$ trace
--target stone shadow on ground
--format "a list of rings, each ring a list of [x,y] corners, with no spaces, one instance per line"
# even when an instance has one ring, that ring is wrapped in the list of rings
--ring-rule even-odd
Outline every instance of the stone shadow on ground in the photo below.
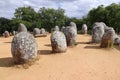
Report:
[[[41,55],[49,55],[54,54],[54,52],[53,54],[51,50],[38,50],[38,54]]]
[[[6,43],[13,43],[11,42],[3,42]]]
[[[14,65],[12,57],[7,57],[3,58],[0,58],[0,67],[12,67]]]
[[[43,46],[51,47],[51,44],[46,44]]]
[[[92,42],[76,42],[76,44],[90,44]]]
[[[83,48],[88,49],[101,49],[100,46],[86,46]]]

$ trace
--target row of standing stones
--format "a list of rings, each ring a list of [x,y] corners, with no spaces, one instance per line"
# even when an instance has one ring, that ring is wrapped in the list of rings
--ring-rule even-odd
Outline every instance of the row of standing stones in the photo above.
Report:
[[[41,30],[38,28],[34,28],[33,33],[33,34],[32,36],[28,31],[27,33],[27,29],[24,24],[20,24],[18,28],[18,32],[14,37],[12,41],[11,48],[11,52],[13,57],[14,63],[18,64],[22,64],[30,62],[36,59],[37,57],[38,46],[36,41],[35,39],[34,37],[35,37],[39,35],[39,34],[43,34],[46,35],[46,33],[45,29],[42,28]],[[71,22],[70,25],[71,26],[69,26],[65,28],[64,28],[63,32],[59,31],[59,27],[57,25],[54,29],[54,31],[51,36],[51,40],[52,52],[55,53],[59,53],[66,52],[67,50],[67,46],[74,46],[75,44],[75,43],[77,36],[77,28],[75,23],[73,22]],[[34,34],[34,36],[33,38],[33,36]]]
[[[75,44],[77,37],[77,28],[75,23],[73,21],[72,23],[71,21],[70,26],[62,28],[60,32],[59,30],[59,27],[57,26],[55,26],[54,31],[51,36],[51,40],[52,52],[56,53],[60,53],[68,51],[67,50],[67,46],[75,46]]]
[[[34,37],[46,37],[47,35],[47,33],[44,28],[38,29],[40,28],[34,28],[33,33]]]
[[[27,29],[24,24],[20,24],[18,28],[18,32],[17,33],[14,37],[12,41],[11,48],[12,55],[15,63],[19,64],[26,63],[32,61],[37,58],[38,45],[34,37],[37,37],[37,36],[41,36],[40,34],[47,36],[45,35],[47,35],[45,30],[44,28],[40,29],[38,28],[34,28],[33,32],[33,35],[32,36],[31,34],[27,32]],[[62,53],[67,51],[67,46],[75,46],[75,44],[77,37],[77,27],[75,23],[73,22],[71,22],[69,26],[65,27],[62,27],[61,30],[61,32],[58,26],[55,26],[54,30],[51,35],[50,39],[51,41],[52,52],[55,53]],[[115,32],[113,28],[106,26],[106,24],[102,22],[96,22],[95,24],[94,22],[92,33],[92,42],[95,43],[101,43],[100,47],[104,48],[109,46],[110,44],[112,47],[112,44],[120,44],[120,39]],[[86,24],[83,24],[82,28],[82,32],[83,34],[87,34],[87,28],[88,28]],[[5,31],[6,34],[10,32]],[[33,38],[33,36],[34,34],[34,36]]]
[[[120,37],[116,34],[114,29],[112,27],[108,27],[105,23],[101,22],[96,22],[93,24],[92,37],[92,42],[95,43],[101,43],[100,47],[102,48],[106,48],[110,47],[110,48],[114,46],[112,45],[120,45]]]

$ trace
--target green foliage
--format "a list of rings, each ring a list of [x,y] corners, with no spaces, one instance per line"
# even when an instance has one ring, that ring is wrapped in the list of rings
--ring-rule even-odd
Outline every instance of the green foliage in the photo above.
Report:
[[[47,8],[47,10],[44,6],[43,8],[40,8],[40,10],[38,12],[41,23],[42,21],[41,26],[43,27],[49,31],[51,31],[49,30],[57,25],[61,27],[63,25],[65,25],[65,19],[64,10],[59,8],[60,9],[53,9]]]
[[[0,34],[1,34],[6,30],[8,30],[10,32],[14,30],[17,30],[19,23],[21,23],[25,24],[27,28],[29,31],[33,31],[33,28],[37,27],[38,28],[44,28],[48,31],[51,32],[51,29],[55,27],[57,25],[61,28],[63,26],[68,26],[71,21],[75,22],[77,24],[78,32],[81,33],[82,26],[83,24],[87,24],[88,26],[88,33],[90,33],[91,35],[92,26],[94,22],[103,22],[107,24],[108,26],[112,27],[117,31],[115,32],[120,33],[120,5],[114,3],[110,5],[105,7],[106,6],[101,5],[96,8],[94,8],[91,10],[89,12],[87,16],[82,18],[83,19],[75,18],[71,18],[65,15],[65,11],[63,9],[59,8],[60,9],[46,8],[44,7],[40,8],[38,12],[34,12],[36,11],[31,7],[30,6],[26,7],[20,7],[16,9],[14,15],[14,19],[13,17],[10,21],[10,19],[2,18],[1,16],[0,21]]]
[[[106,7],[102,6],[104,5],[98,6],[98,7],[91,10],[88,14],[86,19],[88,20],[88,25],[90,26],[92,26],[94,22],[103,22],[107,24],[108,26],[113,27],[116,31],[118,34],[120,31],[120,26],[119,28],[120,24],[119,21],[120,23],[120,5],[118,4],[113,3],[113,4],[110,5]],[[93,27],[89,27],[91,28]]]
[[[11,25],[12,27],[11,20],[1,17],[0,20],[0,34],[4,33],[5,30],[11,31],[12,29]]]

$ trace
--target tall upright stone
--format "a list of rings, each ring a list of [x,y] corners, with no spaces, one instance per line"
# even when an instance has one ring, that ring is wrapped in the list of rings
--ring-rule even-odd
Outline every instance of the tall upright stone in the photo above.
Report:
[[[41,28],[41,30],[40,34],[46,34],[46,32],[44,28]]]
[[[114,44],[116,45],[120,45],[120,37],[116,34],[114,38]]]
[[[72,23],[71,21],[70,26],[66,27],[65,28],[63,31],[64,35],[65,33],[67,44],[67,46],[75,46],[75,44],[77,37],[77,28],[75,23],[73,21]]]
[[[16,35],[16,31],[14,31],[12,33],[14,37]]]
[[[27,29],[25,25],[21,23],[20,23],[18,28],[18,32],[27,32]]]
[[[61,32],[64,32],[65,27],[63,26],[62,25]]]
[[[98,22],[94,23],[92,31],[92,42],[95,43],[100,43],[103,35],[104,35],[106,26],[107,25],[103,24],[103,22]]]
[[[40,34],[40,29],[38,28],[34,28],[33,31],[33,35],[36,36]]]
[[[102,38],[100,47],[103,48],[107,48],[112,47],[114,43],[114,39],[115,33],[114,29],[110,27],[105,33]]]
[[[4,34],[5,39],[6,38],[10,36],[10,35],[8,31],[5,31]]]
[[[51,36],[51,40],[52,52],[55,53],[59,53],[66,52],[67,48],[66,40],[65,36],[62,32],[58,31],[54,31]]]
[[[86,24],[83,24],[82,27],[82,34],[87,34],[87,30],[88,28]]]
[[[29,33],[25,32],[21,32],[17,34],[16,34],[13,39],[12,42],[11,47],[11,51],[13,58],[14,62],[18,64],[26,63],[31,61],[35,59],[37,57],[37,53],[38,47],[36,41],[33,36]]]
[[[57,26],[55,26],[54,31],[59,31],[59,27]]]

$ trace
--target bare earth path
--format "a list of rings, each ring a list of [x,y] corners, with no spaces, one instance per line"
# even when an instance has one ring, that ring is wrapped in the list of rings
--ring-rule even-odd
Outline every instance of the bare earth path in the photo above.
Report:
[[[120,51],[114,48],[115,49],[101,49],[100,50],[99,45],[91,44],[86,44],[86,42],[89,42],[91,38],[90,36],[86,35],[78,35],[78,39],[77,40],[78,44],[76,47],[72,48],[68,48],[67,52],[62,54],[50,54],[51,52],[50,39],[50,35],[47,36],[49,37],[37,38],[36,39],[39,46],[39,55],[41,56],[39,61],[38,61],[33,65],[27,69],[20,68],[10,67],[11,57],[11,45],[12,37],[8,38],[0,38],[0,80],[120,80]]]

